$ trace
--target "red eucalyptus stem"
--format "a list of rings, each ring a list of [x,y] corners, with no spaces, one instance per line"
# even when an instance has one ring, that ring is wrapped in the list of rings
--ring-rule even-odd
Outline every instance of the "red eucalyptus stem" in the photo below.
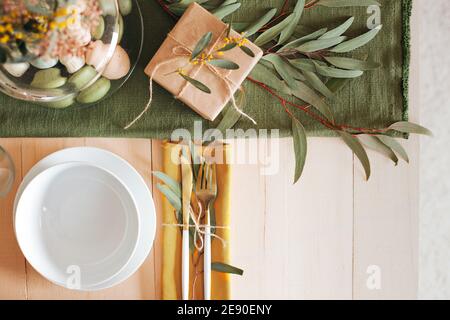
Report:
[[[303,8],[308,9],[309,9],[315,6],[319,1],[320,0],[313,0],[311,1],[304,5],[306,6]]]
[[[314,112],[310,110],[310,105],[299,105],[286,100],[278,94],[273,90],[263,83],[256,80],[250,77],[247,77],[248,80],[254,83],[268,92],[273,96],[278,99],[288,114],[292,118],[294,116],[286,106],[289,105],[304,112],[309,116],[323,125],[329,129],[334,130],[349,131],[353,133],[379,134],[386,133],[387,129],[379,129],[363,128],[341,125],[334,124],[328,120],[318,115]]]
[[[178,19],[178,17],[170,11],[169,7],[167,5],[164,1],[165,0],[157,0],[157,1],[165,12],[169,14],[172,18],[177,19]]]

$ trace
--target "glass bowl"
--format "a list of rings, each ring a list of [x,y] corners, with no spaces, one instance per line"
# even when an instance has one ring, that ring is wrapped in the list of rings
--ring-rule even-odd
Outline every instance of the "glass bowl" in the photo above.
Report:
[[[101,16],[97,27],[90,32],[90,39],[82,56],[82,61],[71,62],[70,59],[59,58],[56,65],[52,65],[46,55],[32,57],[27,61],[8,61],[0,65],[0,91],[14,98],[32,102],[50,108],[65,108],[80,105],[92,105],[108,97],[118,90],[128,79],[133,71],[139,59],[143,43],[143,19],[137,0],[64,0],[68,2],[96,2],[101,11]]]

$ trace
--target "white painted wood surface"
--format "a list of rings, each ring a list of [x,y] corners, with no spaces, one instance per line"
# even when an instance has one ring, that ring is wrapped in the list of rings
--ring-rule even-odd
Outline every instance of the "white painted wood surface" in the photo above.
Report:
[[[232,262],[246,270],[243,277],[233,277],[233,299],[370,299],[415,298],[417,294],[418,184],[418,141],[415,137],[406,144],[411,158],[411,165],[400,164],[396,169],[385,159],[371,152],[373,175],[371,181],[365,183],[360,165],[345,145],[337,139],[313,138],[309,140],[308,161],[301,182],[294,186],[292,180],[294,165],[292,139],[280,139],[280,170],[274,175],[261,175],[263,164],[234,165],[233,177],[232,216]],[[141,269],[130,279],[118,287],[95,293],[76,293],[54,286],[37,274],[26,262],[18,247],[13,234],[11,217],[14,192],[5,199],[0,199],[0,299],[159,299],[161,290],[161,230],[159,226],[153,250]],[[68,146],[91,145],[106,148],[122,156],[133,164],[146,179],[150,187],[156,182],[151,179],[150,172],[161,167],[160,141],[121,139],[0,139],[0,144],[12,154],[17,168],[16,188],[22,178],[35,162],[52,152]],[[413,27],[413,58],[411,92],[411,114],[414,121],[418,110],[417,37],[417,10],[416,6]],[[368,266],[379,266],[381,273],[381,289],[371,291],[366,285],[368,277],[367,270]],[[265,157],[270,154],[270,141],[263,140],[260,152]],[[159,215],[160,194],[153,188],[156,206]],[[236,152],[242,152],[239,142],[234,142]]]

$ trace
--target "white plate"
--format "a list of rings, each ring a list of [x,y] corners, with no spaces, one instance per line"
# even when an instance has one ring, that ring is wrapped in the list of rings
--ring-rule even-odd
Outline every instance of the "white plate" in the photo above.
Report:
[[[130,277],[144,262],[150,251],[154,240],[156,229],[156,220],[155,209],[151,194],[145,182],[138,172],[125,160],[108,151],[96,148],[88,147],[77,147],[65,149],[54,153],[39,161],[27,174],[18,189],[14,205],[14,215],[18,200],[27,184],[38,174],[49,167],[63,163],[77,161],[91,163],[110,171],[118,177],[128,188],[135,198],[140,216],[140,230],[138,244],[135,253],[126,267],[109,281],[98,286],[91,288],[91,290],[102,290],[116,285]]]
[[[123,270],[135,252],[139,234],[139,214],[133,197],[128,189],[113,173],[91,164],[80,162],[71,162],[50,167],[37,175],[24,189],[18,202],[15,220],[15,231],[20,248],[33,268],[50,281],[61,286],[85,290],[98,286],[106,282]],[[78,269],[78,275],[74,278],[72,272]]]

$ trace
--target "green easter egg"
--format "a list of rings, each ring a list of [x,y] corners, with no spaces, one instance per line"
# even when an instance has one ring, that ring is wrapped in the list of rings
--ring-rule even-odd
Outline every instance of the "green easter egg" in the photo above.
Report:
[[[99,22],[97,26],[93,32],[92,33],[92,37],[97,40],[101,39],[104,33],[105,27],[105,22],[103,17],[100,17],[99,20]]]
[[[132,1],[130,0],[120,0],[118,1],[120,12],[123,15],[127,15],[131,13],[132,9]]]
[[[97,75],[97,71],[92,66],[86,65],[75,73],[69,78],[68,82],[74,85],[77,89],[81,89],[93,79]]]
[[[96,102],[103,98],[108,92],[111,86],[111,81],[103,77],[99,78],[95,83],[84,90],[78,95],[77,100],[80,103],[87,104]]]
[[[101,11],[102,9],[102,13],[105,17],[105,15],[116,15],[116,13],[115,2],[110,0],[99,0]]]
[[[118,43],[120,43],[122,39],[124,31],[124,23],[123,18],[120,14],[119,17],[119,28]]]
[[[75,102],[73,97],[71,96],[61,100],[48,102],[44,103],[44,106],[51,107],[49,108],[61,109],[66,108],[70,106]]]
[[[36,73],[30,85],[36,88],[47,89],[52,89],[57,88],[62,86],[66,83],[67,79],[66,77],[62,77],[61,74],[60,69],[56,68],[51,68],[49,69],[41,70]]]

